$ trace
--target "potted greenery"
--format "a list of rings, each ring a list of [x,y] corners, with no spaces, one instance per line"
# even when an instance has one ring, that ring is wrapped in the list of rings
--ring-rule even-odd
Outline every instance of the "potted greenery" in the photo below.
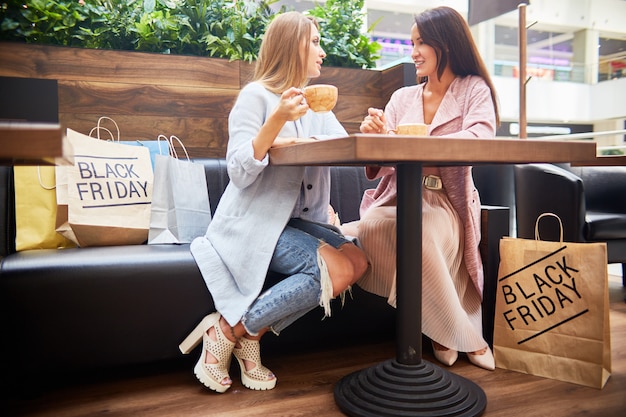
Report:
[[[225,156],[229,111],[240,88],[249,81],[265,27],[275,14],[285,9],[273,7],[275,0],[6,0],[0,7],[0,77],[20,77],[57,80],[58,84],[58,112],[61,125],[85,133],[90,131],[98,117],[105,115],[118,121],[123,138],[154,138],[161,133],[174,134],[184,140],[190,156],[221,157]],[[371,42],[363,31],[363,0],[329,0],[307,12],[320,20],[323,47],[327,53],[323,75],[316,81],[337,85],[341,95],[334,112],[349,133],[357,132],[363,116],[370,106],[383,106],[392,90],[400,86],[402,79],[396,68],[372,71],[381,46]]]
[[[205,56],[235,60],[254,61],[266,26],[276,12],[270,7],[278,0],[58,0],[54,1],[36,0],[8,0],[0,10],[0,40],[101,49],[127,50]],[[362,30],[364,18],[363,6],[365,0],[329,0],[306,12],[319,19],[323,36],[322,44],[328,55],[325,64],[329,66],[360,68],[373,68],[379,56],[380,45],[371,41]],[[284,5],[277,12],[287,10]]]

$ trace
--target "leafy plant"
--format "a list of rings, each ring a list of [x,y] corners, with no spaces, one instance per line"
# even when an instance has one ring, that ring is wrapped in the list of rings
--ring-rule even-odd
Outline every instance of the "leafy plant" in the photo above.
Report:
[[[87,2],[83,1],[82,9],[87,18],[76,29],[72,35],[78,45],[85,48],[102,49],[130,50],[135,49],[136,42],[136,35],[133,31],[135,21],[139,20],[143,11],[142,2],[138,0],[90,0]]]
[[[157,0],[144,0],[144,12],[132,30],[137,34],[136,50],[150,51],[179,54],[205,55],[233,60],[255,61],[265,28],[272,15],[270,6],[278,0]]]
[[[346,67],[369,68],[375,67],[375,61],[380,58],[381,45],[370,40],[362,30],[364,24],[365,14],[363,10],[364,0],[327,0],[324,5],[316,4],[315,8],[309,10],[308,14],[316,18],[320,24],[321,44],[327,55],[324,64],[328,66]],[[378,20],[367,29],[367,33],[371,32],[378,22]]]
[[[624,153],[622,150],[618,149],[606,149],[608,150],[603,150],[601,151],[601,155],[607,156],[616,155],[624,155]]]
[[[278,0],[0,0],[0,40],[102,49],[133,50],[177,54],[185,54],[250,61],[256,60],[264,32],[275,12],[269,7]],[[309,12],[320,21],[323,45],[328,56],[325,62],[326,66],[374,67],[380,46],[361,33],[363,21],[363,0],[328,0],[324,6],[318,5]],[[283,12],[287,9],[283,5],[278,12]]]
[[[206,48],[201,39],[209,32],[209,28],[212,17],[212,5],[214,2],[203,0],[187,0],[185,7],[179,7],[179,12],[183,18],[181,21],[182,25],[179,29],[179,36],[180,48],[177,52],[182,54],[201,55],[206,55]]]
[[[86,17],[82,12],[80,3],[68,1],[31,0],[26,4],[18,0],[10,0],[2,5],[2,22],[0,26],[4,39],[28,39],[34,43],[47,43],[63,45],[72,45],[71,32],[78,22],[84,21]]]
[[[136,33],[137,37],[136,42],[136,49],[142,51],[169,53],[174,49],[178,48],[180,43],[178,36],[179,28],[185,23],[184,19],[176,14],[177,3],[159,2],[158,3],[153,0],[145,0],[143,3],[143,12],[139,17],[139,21],[135,21],[134,26],[131,30]]]
[[[0,15],[0,40],[8,40],[23,41],[30,43],[37,43],[91,48],[114,49],[134,49],[134,35],[129,30],[134,24],[135,16],[141,13],[141,2],[137,0],[61,0],[54,1],[45,0],[10,0],[1,4]]]
[[[228,1],[220,0],[211,2],[211,7],[209,31],[201,37],[211,56],[217,56],[228,57],[232,60],[243,60],[251,62],[256,60],[263,34],[273,14],[269,6],[278,0],[259,1]],[[280,11],[285,11],[283,6]]]

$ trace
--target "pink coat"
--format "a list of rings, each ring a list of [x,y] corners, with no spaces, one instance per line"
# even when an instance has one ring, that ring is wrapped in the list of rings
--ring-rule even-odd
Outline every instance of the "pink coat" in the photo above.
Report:
[[[476,137],[489,138],[495,137],[496,127],[495,112],[490,90],[482,78],[477,76],[458,77],[451,83],[428,130],[430,136],[468,138]],[[480,198],[472,179],[471,166],[439,167],[444,188],[452,205],[459,215],[464,227],[464,260],[472,281],[478,292],[482,295],[484,278],[479,246],[481,237],[480,224]],[[422,96],[424,84],[401,88],[394,93],[385,109],[387,129],[393,129],[400,123],[424,123],[424,117]],[[361,218],[368,208],[386,205],[395,199],[397,192],[395,167],[367,167],[366,172],[370,179],[383,177],[376,189],[365,191],[360,209]]]

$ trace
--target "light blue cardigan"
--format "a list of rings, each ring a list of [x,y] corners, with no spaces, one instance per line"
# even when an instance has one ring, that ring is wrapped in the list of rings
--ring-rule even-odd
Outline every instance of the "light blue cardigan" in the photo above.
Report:
[[[271,166],[267,155],[261,162],[253,158],[252,140],[278,103],[281,96],[270,92],[254,81],[242,89],[229,116],[229,140],[226,158],[230,182],[222,196],[205,236],[196,238],[191,244],[191,251],[215,303],[216,308],[233,327],[261,292],[276,243],[290,217],[299,197],[306,169],[307,183],[312,182],[320,189],[318,201],[309,206],[308,219],[326,223],[328,219],[328,208],[330,192],[330,176],[328,167]],[[278,136],[325,139],[348,135],[333,113],[315,113],[309,110],[300,120],[285,124]]]

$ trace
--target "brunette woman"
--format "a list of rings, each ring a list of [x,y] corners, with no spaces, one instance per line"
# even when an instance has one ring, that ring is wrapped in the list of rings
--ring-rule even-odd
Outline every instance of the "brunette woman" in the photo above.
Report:
[[[433,342],[435,358],[449,366],[457,360],[459,352],[467,352],[470,362],[487,369],[494,370],[494,358],[482,334],[481,304],[483,285],[483,273],[479,250],[480,234],[480,198],[472,180],[471,167],[424,167],[422,217],[423,299],[422,303],[423,331]],[[498,114],[495,89],[474,43],[468,25],[459,13],[448,7],[438,7],[416,15],[411,31],[412,56],[419,85],[401,88],[393,94],[384,110],[370,108],[360,127],[362,133],[391,133],[401,123],[425,123],[431,136],[465,138],[477,137],[490,138],[495,136]],[[345,234],[356,236],[371,260],[372,268],[357,284],[367,290],[387,298],[394,307],[396,302],[396,173],[394,167],[366,167],[367,177],[381,179],[376,189],[367,191],[362,199],[360,221],[341,226]]]

